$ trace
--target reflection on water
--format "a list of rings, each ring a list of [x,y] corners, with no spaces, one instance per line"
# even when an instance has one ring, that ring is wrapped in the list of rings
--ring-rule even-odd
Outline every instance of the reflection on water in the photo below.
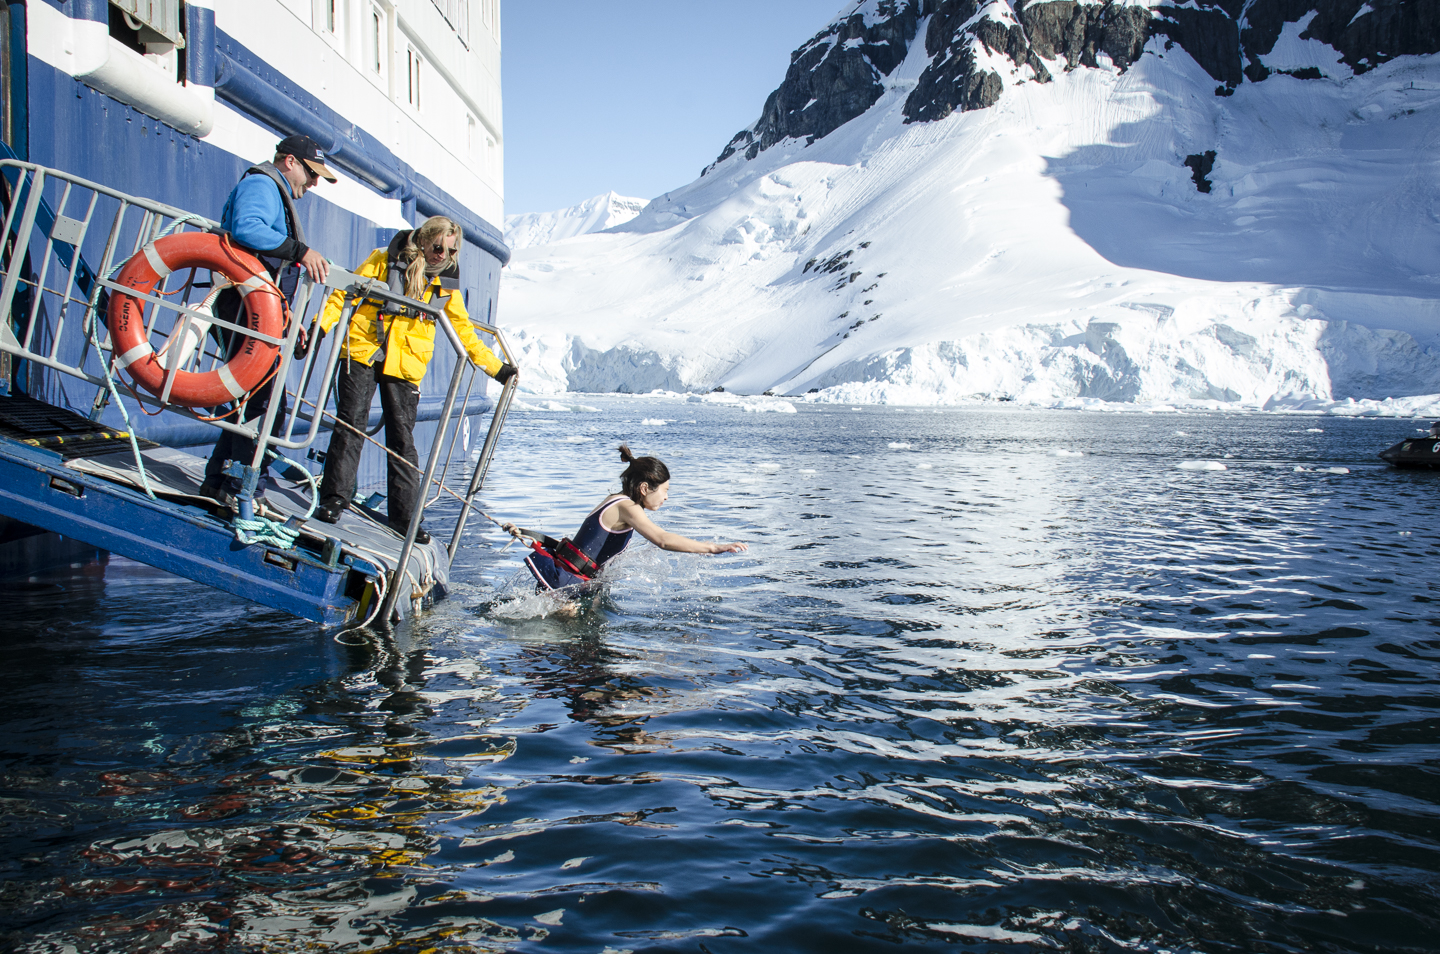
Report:
[[[691,535],[751,541],[750,553],[701,559],[636,548],[616,562],[609,590],[570,621],[530,604],[519,553],[486,523],[472,524],[450,599],[412,629],[343,638],[118,559],[103,572],[63,570],[5,590],[5,738],[0,750],[0,947],[24,951],[853,951],[953,942],[974,950],[1387,951],[1440,949],[1440,728],[1437,479],[1383,468],[1371,456],[1414,424],[1305,418],[806,408],[799,415],[756,415],[676,401],[589,398],[599,413],[517,413],[485,504],[493,514],[561,534],[573,529],[619,474],[618,440],[666,458],[675,477],[661,524]]]

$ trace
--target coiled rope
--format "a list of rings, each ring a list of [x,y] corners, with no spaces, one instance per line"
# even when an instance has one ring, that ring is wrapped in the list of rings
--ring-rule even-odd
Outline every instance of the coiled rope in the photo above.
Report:
[[[292,528],[284,521],[277,521],[257,513],[253,519],[246,519],[236,515],[232,522],[237,542],[245,546],[257,544],[272,545],[288,550],[292,548],[299,534],[299,528]],[[311,490],[310,504],[301,522],[313,516],[318,504],[318,487],[315,477],[307,470],[276,451],[267,448],[266,457],[284,461],[305,474]]]

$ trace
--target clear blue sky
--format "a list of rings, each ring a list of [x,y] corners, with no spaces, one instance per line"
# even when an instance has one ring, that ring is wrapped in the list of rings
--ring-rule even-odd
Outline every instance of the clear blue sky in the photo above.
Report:
[[[719,153],[735,133],[758,118],[767,96],[783,79],[792,51],[822,29],[844,5],[844,0],[507,0],[502,6],[502,76],[504,108],[506,214],[536,212],[568,207],[607,190],[648,199],[693,180]]]

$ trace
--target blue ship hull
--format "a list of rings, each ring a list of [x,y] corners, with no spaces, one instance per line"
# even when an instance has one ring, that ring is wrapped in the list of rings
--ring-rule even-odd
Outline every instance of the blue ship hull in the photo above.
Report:
[[[13,434],[0,437],[0,559],[8,576],[44,564],[47,549],[58,558],[98,547],[328,625],[365,618],[379,600],[385,573],[355,554],[366,546],[405,569],[409,582],[398,602],[402,616],[444,593],[449,555],[438,541],[395,563],[403,549],[378,514],[349,513],[339,527],[302,523],[308,488],[278,502],[303,531],[293,547],[239,544],[229,516],[196,496],[199,466],[219,432],[175,413],[130,421],[137,438],[173,448],[193,448],[167,490],[152,498],[120,476],[77,471],[68,456]],[[3,136],[8,155],[217,220],[229,191],[259,156],[242,157],[106,94],[32,54],[30,44],[42,41],[34,22],[95,25],[109,14],[104,0],[34,0],[28,5],[0,3],[9,54]],[[187,38],[183,68],[192,87],[215,88],[215,100],[275,137],[304,132],[325,145],[329,163],[373,190],[413,226],[433,214],[445,214],[461,225],[461,293],[474,320],[494,324],[500,271],[509,256],[497,227],[386,149],[374,135],[341,117],[262,56],[215,26],[214,14],[202,4],[186,4]],[[310,245],[338,265],[352,269],[395,234],[395,221],[383,224],[326,199],[324,184],[296,203]],[[90,391],[77,400],[75,379],[7,353],[0,377],[0,393],[36,399],[59,410],[89,411]],[[423,451],[443,435],[442,405],[454,400],[455,354],[438,347],[423,386],[415,442]],[[488,422],[476,419],[457,428],[447,454],[463,468],[473,457]],[[386,468],[383,451],[368,446],[360,462],[360,487],[381,484]],[[462,397],[457,413],[470,418],[495,408],[482,386]],[[93,425],[119,431],[119,409],[111,405]],[[50,531],[51,543],[38,542],[32,528]],[[93,240],[80,250],[94,259]],[[298,366],[288,383],[297,386]]]

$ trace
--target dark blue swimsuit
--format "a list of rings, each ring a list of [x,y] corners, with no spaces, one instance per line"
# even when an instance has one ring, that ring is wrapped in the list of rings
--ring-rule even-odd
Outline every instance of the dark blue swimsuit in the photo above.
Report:
[[[602,568],[607,562],[626,548],[634,529],[617,532],[608,530],[601,522],[601,516],[612,507],[626,498],[618,495],[603,503],[584,520],[572,539],[576,547]],[[558,564],[550,554],[535,549],[524,561],[543,589],[558,589],[563,587],[582,586],[589,581]]]

